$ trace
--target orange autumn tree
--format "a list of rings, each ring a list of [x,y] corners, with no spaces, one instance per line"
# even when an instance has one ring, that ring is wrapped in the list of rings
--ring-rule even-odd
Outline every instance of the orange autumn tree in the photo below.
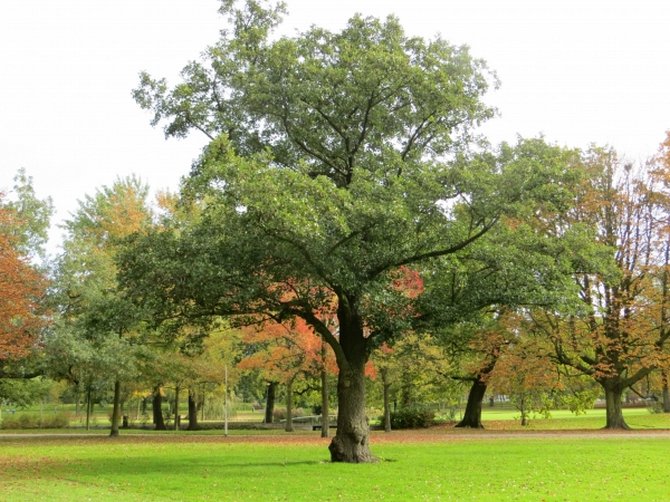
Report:
[[[334,357],[330,351],[324,351],[324,346],[322,340],[307,324],[304,320],[296,318],[282,323],[270,321],[263,322],[256,326],[245,328],[244,342],[247,346],[257,348],[254,352],[241,360],[238,365],[238,370],[249,370],[258,369],[262,371],[265,379],[269,382],[278,382],[286,386],[286,431],[293,431],[293,405],[294,383],[302,376],[318,376],[324,368],[329,372],[333,372],[335,365]]]
[[[46,281],[42,274],[32,266],[27,255],[22,251],[14,231],[20,224],[20,219],[17,213],[5,205],[4,196],[0,193],[0,363],[21,358],[27,355],[34,346],[39,329],[43,326],[44,320],[39,314],[39,300],[45,293]]]

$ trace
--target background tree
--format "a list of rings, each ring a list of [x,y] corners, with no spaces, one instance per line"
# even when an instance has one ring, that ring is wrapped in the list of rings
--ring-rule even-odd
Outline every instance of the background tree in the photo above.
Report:
[[[146,202],[147,188],[134,177],[116,181],[111,187],[103,187],[92,196],[87,196],[65,226],[67,233],[64,245],[64,252],[59,261],[58,286],[61,308],[61,326],[82,338],[82,343],[90,344],[96,352],[111,346],[117,364],[109,366],[114,382],[114,406],[111,435],[118,435],[120,413],[122,380],[132,366],[131,335],[137,336],[136,326],[140,318],[140,312],[117,291],[117,269],[114,260],[126,236],[146,230],[151,221]]]
[[[572,253],[582,308],[574,315],[562,315],[554,311],[538,310],[532,312],[536,331],[553,340],[557,361],[593,378],[601,387],[605,395],[607,411],[606,428],[627,428],[621,409],[621,399],[625,390],[647,376],[665,360],[663,347],[668,336],[666,327],[667,305],[666,271],[668,262],[667,231],[667,205],[662,181],[666,168],[650,172],[647,168],[635,173],[631,165],[622,164],[613,150],[594,148],[584,158],[585,168],[590,175],[572,209],[556,222],[557,227],[589,227],[595,229],[594,241],[609,250],[608,257],[594,256],[588,248],[574,248]]]

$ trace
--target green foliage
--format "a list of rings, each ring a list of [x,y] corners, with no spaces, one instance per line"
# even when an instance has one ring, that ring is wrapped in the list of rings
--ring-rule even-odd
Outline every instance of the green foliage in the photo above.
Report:
[[[391,412],[391,426],[392,430],[427,428],[434,424],[435,415],[434,411],[420,408],[409,408]],[[385,419],[383,415],[380,419],[382,429],[385,425]]]
[[[24,407],[44,399],[49,393],[50,387],[54,383],[41,377],[29,378],[31,379],[15,378],[0,378],[0,405],[8,405],[18,407]]]
[[[53,213],[53,205],[50,198],[39,199],[34,190],[32,176],[31,178],[22,167],[15,176],[13,189],[9,194],[9,201],[4,205],[16,213],[17,219],[9,229],[0,229],[9,233],[18,245],[21,253],[32,258],[44,258],[45,251],[44,247],[47,241],[50,219]]]
[[[36,429],[63,429],[69,427],[70,423],[70,418],[68,414],[64,413],[39,415],[34,413],[19,413],[10,415],[5,413],[1,422],[0,427],[7,430]]]

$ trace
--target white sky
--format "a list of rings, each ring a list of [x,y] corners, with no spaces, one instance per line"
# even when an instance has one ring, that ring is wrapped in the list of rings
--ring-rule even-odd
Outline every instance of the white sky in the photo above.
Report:
[[[136,173],[154,189],[175,188],[206,141],[196,134],[186,140],[164,140],[162,130],[149,127],[150,115],[135,104],[130,95],[141,69],[175,82],[180,69],[216,39],[224,19],[217,14],[218,0],[0,0],[0,190],[7,190],[17,169],[24,166],[33,179],[39,196],[52,196],[57,209],[56,224],[76,208],[77,201],[118,177]],[[285,23],[287,33],[315,24],[338,30],[355,11],[381,17],[394,12],[410,34],[430,37],[438,33],[453,44],[468,44],[474,56],[485,59],[501,80],[503,86],[486,99],[502,113],[485,128],[493,143],[543,133],[548,140],[570,146],[586,146],[590,143],[609,144],[632,160],[640,161],[652,155],[670,127],[670,0],[288,0],[289,15]]]

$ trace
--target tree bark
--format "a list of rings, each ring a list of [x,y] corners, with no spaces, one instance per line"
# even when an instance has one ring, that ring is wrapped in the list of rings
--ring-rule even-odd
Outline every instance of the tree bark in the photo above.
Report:
[[[268,382],[266,397],[266,403],[264,423],[268,424],[272,424],[274,419],[274,410],[276,395],[276,390],[277,382]]]
[[[166,426],[164,420],[162,410],[162,398],[160,385],[154,386],[152,402],[153,422],[155,426],[155,430],[166,430]]]
[[[362,463],[367,463],[376,461],[369,449],[369,427],[365,410],[366,401],[365,394],[365,366],[368,354],[362,319],[356,310],[354,299],[340,297],[338,304],[338,319],[340,331],[340,344],[341,350],[338,360],[339,373],[338,378],[338,408],[337,431],[329,446],[332,462]]]
[[[388,379],[388,368],[381,368],[381,374],[383,390],[383,398],[384,420],[384,432],[391,432],[391,420],[390,397],[390,387],[391,385]]]
[[[322,362],[321,375],[321,431],[320,436],[326,439],[329,435],[330,420],[329,417],[329,399],[328,376],[326,365],[326,345],[322,341],[321,350],[321,356]]]
[[[92,391],[90,383],[87,387],[86,396],[86,410],[85,429],[88,431],[90,428],[90,420],[92,413],[93,406],[92,403]]]
[[[286,394],[287,392],[286,401],[286,413],[285,432],[294,432],[292,419],[293,409],[293,392],[292,388],[293,384],[293,378],[290,378],[287,383],[286,388]]]
[[[321,371],[321,432],[320,437],[325,438],[329,437],[329,430],[330,424],[329,413],[329,394],[327,373],[324,367]]]
[[[484,428],[481,422],[482,404],[487,387],[486,383],[482,380],[479,374],[473,381],[469,392],[466,407],[463,418],[454,426],[461,428],[473,428],[482,429]]]
[[[601,383],[605,391],[606,403],[606,422],[605,429],[610,429],[627,430],[631,428],[626,423],[623,416],[622,407],[622,396],[624,388],[622,384],[618,382],[605,381],[607,382]]]
[[[121,383],[119,379],[115,379],[114,390],[113,407],[111,425],[110,437],[115,437],[119,436],[120,407],[120,399]]]
[[[663,370],[662,374],[663,390],[662,388],[663,395],[662,393],[663,403],[663,413],[670,413],[670,389],[668,383],[668,377],[667,373]]]
[[[189,389],[188,398],[188,430],[199,430],[198,417],[198,409],[196,397],[193,389]]]
[[[179,412],[180,398],[180,387],[177,383],[175,386],[174,410],[174,427],[173,427],[175,431],[179,430],[180,426],[180,416]]]

